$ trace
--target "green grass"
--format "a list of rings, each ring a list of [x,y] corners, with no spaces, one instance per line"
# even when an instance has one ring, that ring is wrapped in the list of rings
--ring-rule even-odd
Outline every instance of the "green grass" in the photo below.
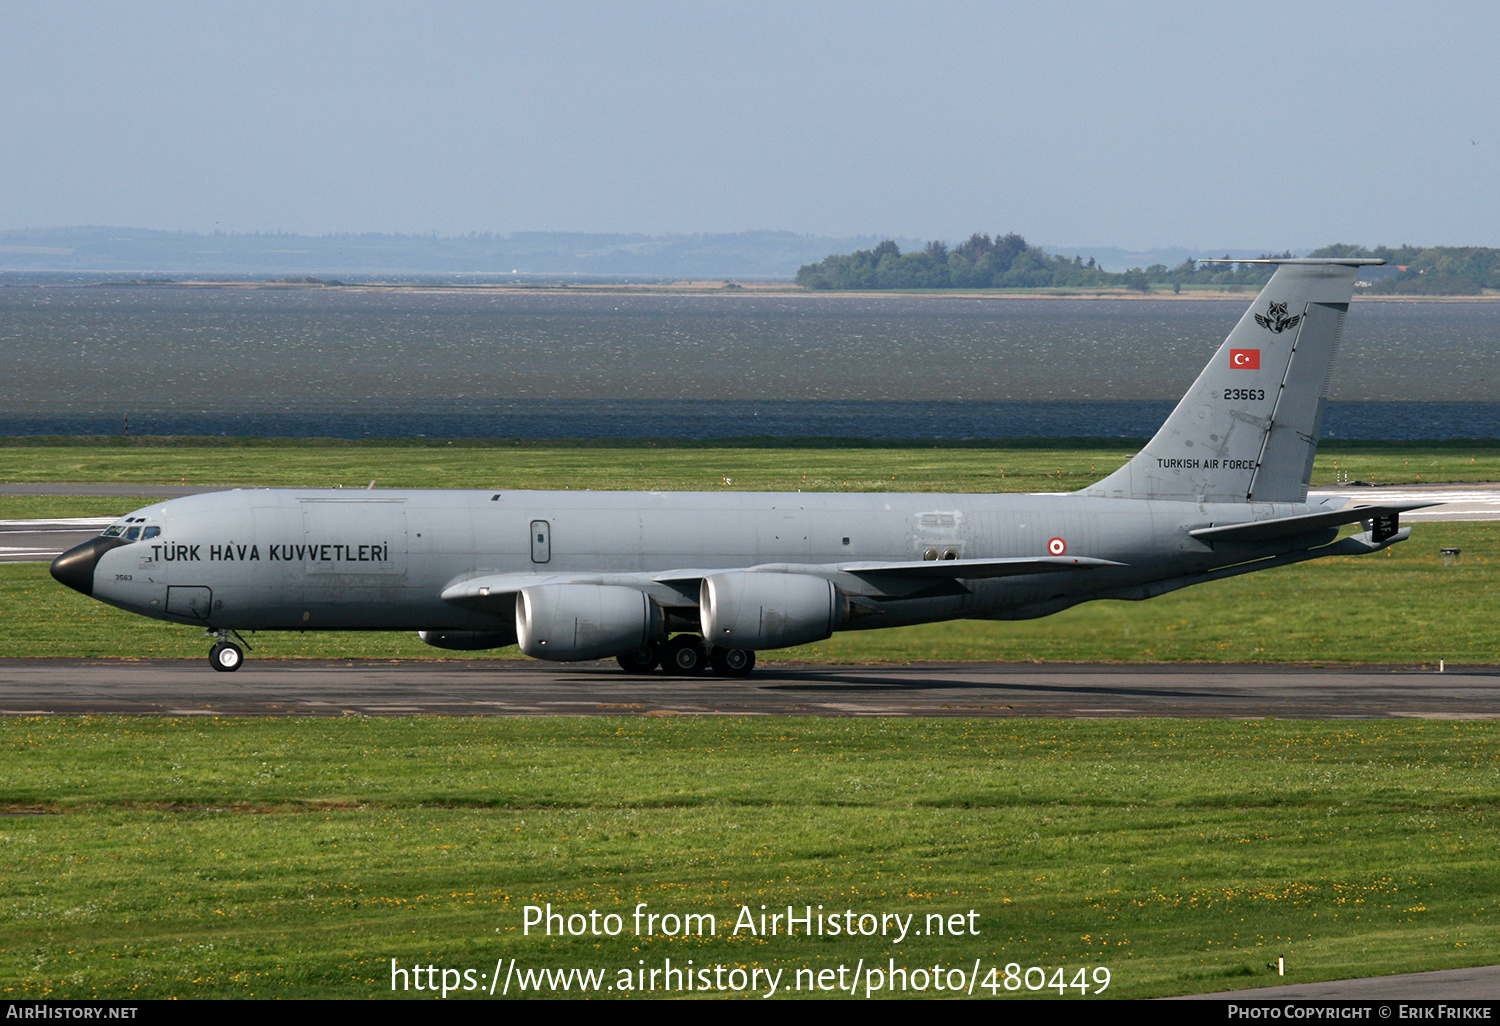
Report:
[[[0,984],[6,999],[120,997],[359,997],[389,994],[389,960],[488,971],[501,956],[540,966],[635,968],[639,961],[820,969],[895,959],[898,965],[1109,967],[1113,997],[1138,997],[1485,964],[1500,941],[1500,826],[1494,801],[1500,730],[1495,723],[1351,722],[688,719],[288,720],[18,718],[0,722],[0,803],[14,814],[0,820]],[[978,936],[906,939],[729,936],[739,905],[926,914],[977,911]],[[721,924],[716,938],[556,938],[521,934],[523,906],[548,903],[565,912],[713,912]],[[1266,966],[1286,955],[1288,981]]]
[[[1095,601],[1040,620],[1009,622],[960,621],[886,630],[844,632],[817,644],[761,654],[764,660],[850,663],[961,660],[1284,662],[1310,661],[1415,664],[1500,662],[1500,617],[1496,606],[1495,569],[1500,563],[1500,523],[1417,524],[1410,540],[1376,555],[1328,559],[1191,588],[1144,602]],[[0,654],[15,657],[204,657],[208,645],[199,629],[154,621],[105,606],[55,583],[43,564],[0,564]],[[518,656],[514,648],[477,653],[443,652],[424,645],[413,635],[381,632],[251,634],[252,658],[486,658]],[[1463,550],[1459,565],[1445,566],[1438,549],[1452,545]]]
[[[1075,450],[850,447],[838,448],[624,446],[596,447],[455,444],[398,446],[345,444],[78,447],[0,447],[0,481],[108,481],[118,483],[323,487],[365,487],[373,478],[379,487],[558,489],[817,491],[1069,491],[1116,469],[1134,449],[1127,444]]]
[[[287,720],[14,718],[0,724],[0,877],[0,992],[7,998],[173,997],[356,997],[388,995],[390,960],[488,972],[500,956],[533,967],[617,969],[673,962],[819,970],[892,959],[909,967],[1032,966],[1111,969],[1111,996],[1140,997],[1487,964],[1500,938],[1495,774],[1500,738],[1495,723],[699,719]],[[1412,540],[1377,556],[1312,563],[1174,593],[1145,603],[1092,603],[1040,621],[954,624],[843,634],[776,657],[836,661],[959,659],[1500,662],[1493,582],[1500,524],[1417,525]],[[444,486],[1022,491],[1074,489],[1114,469],[1133,447],[911,446],[269,444],[0,445],[0,479],[162,483]],[[0,654],[203,657],[201,632],[123,614],[55,585],[41,565],[0,565]],[[978,913],[979,937],[875,939],[727,936],[741,904],[903,913]],[[1324,445],[1314,480],[1496,480],[1500,446]],[[655,912],[714,912],[725,935],[713,939],[523,937],[523,905],[628,914],[642,900]],[[255,635],[256,656],[447,656],[401,634]],[[106,515],[144,504],[115,498],[14,497],[0,500],[0,517]],[[1461,564],[1445,568],[1438,547],[1463,547]],[[1287,956],[1287,981],[1266,965]]]
[[[951,443],[891,443],[745,440],[739,443],[612,442],[567,444],[506,441],[213,439],[58,439],[42,445],[33,439],[0,439],[0,481],[136,483],[223,486],[366,487],[372,479],[380,487],[673,490],[982,492],[1073,491],[1098,480],[1122,465],[1142,444],[1140,440],[1061,439]],[[1327,484],[1343,478],[1390,483],[1500,480],[1500,442],[1330,443],[1321,446],[1313,484]]]
[[[115,517],[161,500],[143,496],[133,497],[28,495],[24,496],[0,496],[0,519],[38,519],[94,517]]]

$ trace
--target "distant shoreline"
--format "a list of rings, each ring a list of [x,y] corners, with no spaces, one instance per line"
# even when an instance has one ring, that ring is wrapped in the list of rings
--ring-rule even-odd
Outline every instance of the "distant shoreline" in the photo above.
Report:
[[[987,290],[949,289],[909,290],[813,290],[787,282],[708,280],[639,283],[531,282],[436,283],[432,282],[346,282],[335,280],[258,280],[162,279],[144,278],[138,281],[97,282],[82,287],[117,288],[173,288],[251,290],[314,290],[321,291],[479,294],[548,293],[731,296],[755,295],[887,298],[932,297],[999,300],[1112,300],[1172,302],[1206,300],[1248,303],[1259,290],[1249,287],[1233,292],[1222,289],[1185,289],[1179,293],[1159,289],[1146,293],[1125,289]],[[1355,302],[1444,303],[1500,303],[1500,292],[1475,295],[1365,295],[1355,292]]]

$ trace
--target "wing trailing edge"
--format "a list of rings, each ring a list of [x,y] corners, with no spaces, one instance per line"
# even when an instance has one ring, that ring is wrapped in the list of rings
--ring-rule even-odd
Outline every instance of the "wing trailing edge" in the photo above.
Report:
[[[1114,561],[1087,557],[1047,556],[998,559],[875,561],[823,564],[767,564],[747,567],[707,569],[694,568],[659,572],[594,573],[507,573],[476,576],[450,583],[440,594],[443,601],[458,605],[487,606],[515,601],[514,596],[523,589],[556,584],[590,584],[635,587],[670,605],[696,604],[697,589],[705,577],[728,573],[782,573],[821,577],[836,581],[846,574],[874,584],[902,580],[926,582],[972,580],[1016,576],[1084,571],[1125,565]],[[678,596],[690,597],[685,604]]]
[[[1126,565],[1113,561],[1087,557],[1048,556],[984,560],[972,559],[847,563],[833,564],[832,569],[862,577],[896,576],[910,578],[967,580],[1091,570]]]

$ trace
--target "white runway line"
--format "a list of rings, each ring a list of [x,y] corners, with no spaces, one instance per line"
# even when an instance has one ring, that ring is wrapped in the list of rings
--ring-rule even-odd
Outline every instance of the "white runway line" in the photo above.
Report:
[[[53,528],[82,530],[92,528],[102,529],[115,521],[118,517],[93,517],[91,518],[64,518],[9,520],[0,520],[0,529],[15,529],[37,531]]]
[[[1401,514],[1402,521],[1485,521],[1500,520],[1500,487],[1459,485],[1449,488],[1429,487],[1321,488],[1310,491],[1307,498],[1311,502],[1338,497],[1347,498],[1356,504],[1375,504],[1388,502],[1423,501],[1443,504]]]

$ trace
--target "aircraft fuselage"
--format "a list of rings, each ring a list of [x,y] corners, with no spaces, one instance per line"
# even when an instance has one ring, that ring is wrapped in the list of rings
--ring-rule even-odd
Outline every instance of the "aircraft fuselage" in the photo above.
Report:
[[[1120,564],[1077,574],[1037,574],[978,580],[885,603],[880,616],[853,620],[848,627],[878,627],[960,617],[1007,617],[1039,604],[1071,604],[1089,597],[1333,541],[1335,529],[1253,545],[1210,545],[1187,534],[1195,528],[1304,514],[1324,508],[1290,503],[1232,504],[1100,499],[1071,495],[441,491],[237,490],[171,500],[133,513],[142,526],[159,526],[160,534],[105,551],[94,570],[92,597],[158,619],[242,630],[509,630],[514,612],[507,607],[473,608],[442,599],[445,591],[467,578],[492,575],[630,582],[665,607],[690,609],[697,595],[651,577],[688,566],[703,571],[887,561],[990,560],[1081,555]],[[859,594],[857,575],[845,575],[844,591]]]

